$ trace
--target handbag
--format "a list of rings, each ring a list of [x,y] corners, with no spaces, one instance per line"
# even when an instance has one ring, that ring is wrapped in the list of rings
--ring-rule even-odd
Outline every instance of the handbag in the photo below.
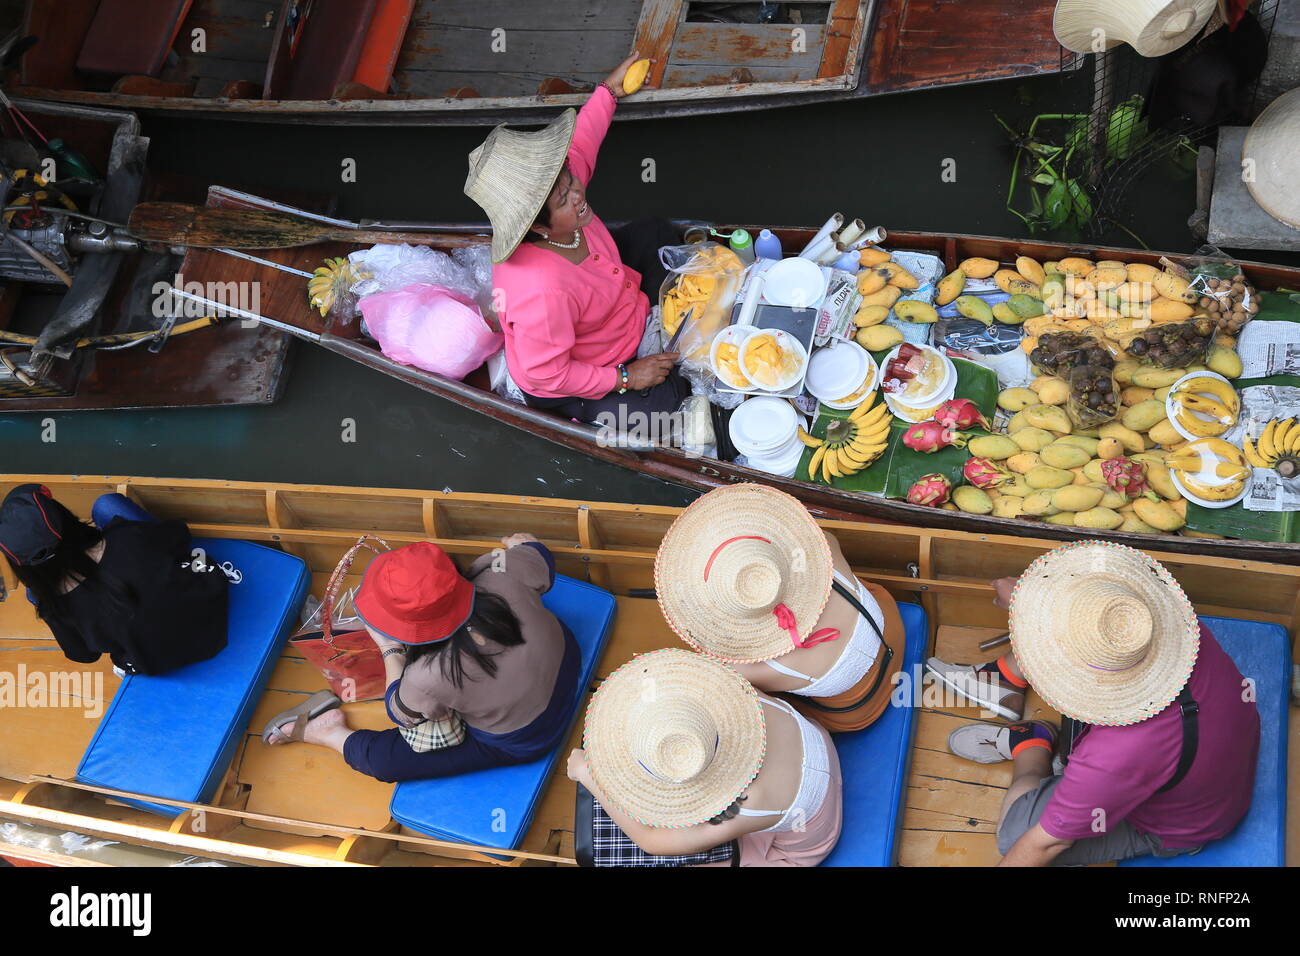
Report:
[[[383,699],[386,689],[386,674],[382,654],[363,626],[336,633],[334,615],[338,590],[356,555],[363,548],[378,554],[382,553],[376,542],[388,550],[388,543],[372,535],[363,535],[342,557],[331,575],[323,596],[319,629],[311,622],[293,635],[288,643],[319,670],[333,692],[345,703]]]
[[[398,727],[399,731],[414,753],[422,753],[459,746],[466,738],[466,729],[463,719],[454,711],[449,711],[446,716],[435,719],[428,719],[412,727]]]

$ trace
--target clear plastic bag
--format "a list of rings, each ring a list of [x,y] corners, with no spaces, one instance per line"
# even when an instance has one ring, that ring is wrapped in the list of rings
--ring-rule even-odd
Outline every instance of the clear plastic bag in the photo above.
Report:
[[[1198,257],[1185,264],[1191,275],[1190,288],[1200,296],[1196,308],[1215,321],[1218,332],[1236,337],[1259,310],[1259,294],[1234,261],[1225,259]]]
[[[709,356],[714,335],[731,323],[731,313],[746,267],[732,251],[716,243],[705,242],[682,246],[666,247],[660,250],[660,260],[670,273],[660,289],[659,302],[665,336],[671,338],[679,329],[681,321],[688,323],[674,348],[681,356],[681,371],[685,374],[702,369],[710,375]]]
[[[1125,350],[1128,356],[1136,358],[1142,363],[1162,368],[1182,368],[1192,364],[1204,362],[1216,333],[1215,321],[1207,317],[1199,317],[1180,322],[1170,322],[1153,325],[1143,330],[1129,341]]]
[[[1066,412],[1077,427],[1086,429],[1098,426],[1114,419],[1118,415],[1120,404],[1120,391],[1114,378],[1113,363],[1096,365],[1088,364],[1077,365],[1069,370],[1067,379],[1070,389]]]
[[[1037,374],[1056,375],[1065,378],[1073,368],[1085,365],[1114,368],[1114,357],[1099,339],[1086,333],[1045,333],[1038,338],[1038,343],[1029,355],[1032,366]]]
[[[361,277],[349,290],[360,299],[376,293],[396,291],[417,283],[442,286],[473,300],[484,315],[492,314],[492,288],[490,253],[487,247],[470,247],[454,250],[454,257],[428,247],[405,244],[380,244],[350,254],[349,261]]]

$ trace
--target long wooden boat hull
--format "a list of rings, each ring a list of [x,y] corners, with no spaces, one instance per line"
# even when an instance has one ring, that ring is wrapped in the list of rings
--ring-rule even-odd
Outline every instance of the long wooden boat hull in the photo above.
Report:
[[[391,786],[354,773],[337,754],[305,745],[267,748],[257,735],[266,719],[325,683],[301,657],[286,648],[212,803],[182,805],[180,818],[164,818],[113,801],[136,796],[77,783],[74,770],[100,719],[74,707],[0,708],[0,818],[215,860],[258,865],[573,865],[573,786],[559,766],[543,790],[530,830],[517,852],[493,854],[404,831],[387,815]],[[82,517],[101,493],[120,491],[161,518],[187,520],[194,535],[256,541],[298,555],[308,563],[318,597],[339,556],[365,531],[396,545],[431,539],[464,565],[519,530],[532,531],[554,551],[559,571],[615,592],[619,606],[614,633],[596,668],[600,679],[637,653],[678,644],[654,601],[637,590],[651,587],[657,543],[681,509],[554,499],[411,490],[101,476],[0,475],[0,495],[20,482],[38,481]],[[868,522],[824,520],[859,575],[926,609],[932,652],[973,661],[978,642],[1006,630],[1006,615],[993,606],[990,578],[1018,573],[1057,541]],[[972,769],[947,753],[942,742],[955,723],[977,718],[978,709],[926,706],[918,715],[899,860],[904,865],[982,865],[996,862],[995,811],[1010,780],[1009,766]],[[1300,606],[1300,567],[1152,550],[1179,580],[1200,613],[1278,623],[1294,634]],[[68,666],[2,561],[4,576],[0,615],[0,671],[48,672]],[[386,725],[381,701],[346,705],[350,725],[380,729]],[[1300,709],[1291,709],[1291,782],[1300,772]],[[1289,861],[1300,859],[1300,814],[1290,813]],[[84,666],[104,676],[104,703],[118,686],[106,661]],[[1048,705],[1031,695],[1026,716],[1055,719]],[[25,858],[25,848],[0,844],[2,855]],[[365,567],[360,558],[346,584],[354,584]],[[86,861],[62,857],[38,861],[74,865]],[[569,744],[578,746],[580,728],[574,727]]]
[[[257,121],[353,124],[473,125],[548,121],[558,110],[580,104],[598,81],[633,48],[657,62],[645,90],[619,110],[619,119],[654,118],[775,108],[1059,71],[1066,62],[1051,32],[1052,0],[983,0],[978,4],[935,4],[906,0],[832,0],[782,5],[804,15],[801,24],[711,22],[682,0],[575,0],[532,5],[494,0],[414,0],[398,46],[389,50],[393,78],[383,91],[339,74],[326,81],[332,92],[295,97],[297,62],[290,47],[310,44],[311,17],[296,41],[286,2],[231,14],[226,3],[196,0],[178,31],[173,63],[160,65],[154,75],[102,75],[83,69],[83,48],[95,24],[93,0],[8,0],[2,4],[21,16],[25,31],[43,39],[24,59],[14,89],[29,97],[142,111]],[[353,32],[364,0],[317,0],[316,19],[329,31]],[[204,51],[193,51],[195,31],[203,31]]]
[[[813,512],[829,518],[864,517],[979,533],[1021,535],[1061,540],[1084,538],[1116,541],[1173,552],[1300,564],[1300,544],[1095,531],[947,511],[841,490],[827,485],[771,475],[717,459],[697,457],[664,445],[630,443],[626,448],[599,441],[597,429],[514,403],[488,390],[482,375],[463,383],[398,363],[384,356],[372,341],[336,334],[333,322],[322,323],[299,289],[297,296],[275,292],[275,301],[287,307],[271,316],[281,330],[301,329],[304,337],[327,349],[435,395],[564,446],[660,479],[702,491],[738,481],[755,481],[779,487],[803,501]],[[1008,262],[1023,254],[1045,262],[1075,255],[1155,264],[1165,253],[1091,246],[1075,246],[977,236],[892,231],[888,243],[891,248],[922,250],[941,257],[950,269],[966,257],[981,256]],[[331,242],[322,246],[266,252],[265,259],[284,267],[308,270],[326,256],[346,255],[360,246]],[[1300,269],[1242,261],[1242,269],[1259,288],[1300,287]],[[271,289],[297,288],[300,280],[269,266],[244,261],[234,265],[241,280],[259,282]],[[189,277],[220,274],[233,268],[226,256],[197,248],[187,255],[182,271]],[[248,194],[213,187],[209,202],[235,208],[273,205]],[[801,248],[815,231],[807,228],[774,229],[786,248]],[[485,232],[481,225],[438,224],[439,231]],[[330,224],[356,227],[355,223],[330,218]]]

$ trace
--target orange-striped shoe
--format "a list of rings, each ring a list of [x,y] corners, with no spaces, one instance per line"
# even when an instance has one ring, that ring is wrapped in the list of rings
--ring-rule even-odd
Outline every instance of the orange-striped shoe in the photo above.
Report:
[[[1012,674],[1002,669],[999,662],[976,666],[953,664],[932,656],[926,663],[926,669],[939,683],[967,700],[1009,721],[1019,721],[1024,714],[1026,685],[1023,681],[1017,685]]]
[[[1010,760],[1024,751],[1036,748],[1044,748],[1050,756],[1054,753],[1057,736],[1056,726],[1044,721],[1032,720],[1014,724],[1004,725],[984,723],[967,724],[953,731],[948,738],[948,749],[958,757],[980,763],[990,764]]]

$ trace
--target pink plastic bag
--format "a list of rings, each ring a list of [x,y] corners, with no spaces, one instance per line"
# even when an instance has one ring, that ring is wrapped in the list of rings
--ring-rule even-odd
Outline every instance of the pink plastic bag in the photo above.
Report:
[[[377,293],[365,297],[359,303],[369,334],[379,342],[382,352],[391,359],[451,378],[461,380],[502,347],[503,337],[488,326],[474,300],[441,285],[415,283],[396,291]]]

